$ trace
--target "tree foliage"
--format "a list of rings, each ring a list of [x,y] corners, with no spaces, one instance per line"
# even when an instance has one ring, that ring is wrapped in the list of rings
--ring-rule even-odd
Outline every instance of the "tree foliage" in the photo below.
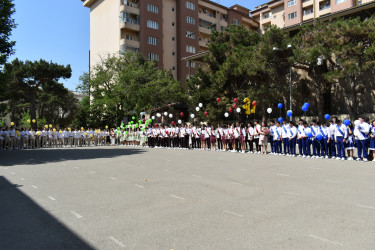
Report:
[[[14,53],[14,49],[13,48],[15,44],[15,41],[10,41],[11,32],[16,26],[14,19],[12,19],[12,15],[15,13],[15,9],[14,5],[13,0],[0,0],[0,55],[0,66],[4,65],[7,59],[10,55]]]
[[[7,77],[6,82],[8,91],[5,94],[12,116],[12,120],[16,121],[21,119],[24,112],[29,112],[31,119],[36,119],[38,116],[43,117],[51,123],[65,125],[72,120],[76,107],[77,100],[75,99],[73,94],[60,83],[58,83],[59,78],[66,79],[71,77],[71,70],[70,65],[65,66],[54,63],[41,60],[33,62],[29,61],[21,61],[16,59],[9,63],[5,64],[4,71]]]
[[[170,72],[157,68],[156,62],[145,59],[141,54],[130,52],[117,56],[109,55],[98,64],[93,67],[91,75],[85,74],[81,79],[80,89],[90,89],[90,95],[91,99],[90,110],[91,120],[96,122],[94,126],[105,125],[118,125],[126,115],[137,115],[141,112],[149,112],[156,107],[162,107],[174,103],[187,101],[181,84],[173,79],[173,75]]]

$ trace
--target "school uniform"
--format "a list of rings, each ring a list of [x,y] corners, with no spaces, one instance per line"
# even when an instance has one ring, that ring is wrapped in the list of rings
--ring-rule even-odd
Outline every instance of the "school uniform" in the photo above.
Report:
[[[297,132],[297,128],[295,126],[291,127],[289,126],[288,132],[289,142],[289,152],[291,156],[295,156],[296,154],[296,142]]]
[[[274,125],[273,125],[269,127],[269,140],[271,148],[271,154],[274,154],[275,152],[274,141],[273,137],[274,139],[274,135],[276,126]]]
[[[353,134],[354,130],[350,135],[349,130],[349,129],[347,126],[346,130],[347,128],[347,137],[346,141],[344,145],[346,150],[354,150],[355,147],[354,142],[354,132]]]
[[[281,154],[282,131],[282,128],[277,126],[274,126],[273,140],[274,146],[275,154]]]
[[[356,127],[357,135],[356,139],[357,149],[358,159],[360,160],[363,152],[363,157],[365,161],[367,161],[368,155],[368,144],[367,146],[368,140],[368,135],[370,131],[371,128],[369,124],[365,122],[364,122],[357,126]]]
[[[297,128],[297,141],[299,152],[299,157],[302,157],[303,153],[302,141],[303,141],[301,137],[302,135],[302,129],[305,127],[302,125],[298,125]]]
[[[216,134],[217,144],[218,150],[223,150],[222,135],[223,137],[223,128],[220,127],[216,129]]]
[[[320,134],[320,127],[317,125],[315,125],[310,127],[312,135],[313,135],[312,141],[313,151],[313,156],[316,157],[320,157],[320,143],[318,139],[317,140],[317,135]]]
[[[309,158],[311,154],[311,140],[312,139],[308,138],[308,134],[311,133],[311,129],[308,127],[304,127],[304,125],[301,131],[302,143],[303,158],[304,157],[308,157]]]
[[[253,153],[253,141],[254,131],[253,127],[248,127],[247,130],[247,142],[248,146],[247,148],[249,151],[249,153]]]
[[[325,126],[321,126],[320,129],[320,133],[323,137],[322,141],[321,139],[320,142],[321,152],[321,156],[328,158],[329,156],[329,148],[328,141],[331,136],[330,134],[330,130],[329,128]]]
[[[338,160],[343,159],[345,160],[345,149],[343,140],[347,138],[347,129],[345,125],[344,124],[338,125],[336,123],[335,136],[335,141],[337,149],[337,158]]]
[[[334,158],[336,157],[336,143],[334,139],[334,137],[336,130],[336,123],[335,125],[334,123],[330,125],[329,128],[331,136],[330,140],[329,141],[330,146],[329,144],[330,153],[329,151],[331,157]]]
[[[261,129],[261,127],[258,123],[254,128],[254,140],[256,147],[256,152],[259,153],[260,153],[261,149],[260,150],[259,140]]]
[[[201,136],[202,130],[199,126],[196,131],[196,136],[197,148],[199,148],[200,150],[201,146],[201,142],[200,138]]]
[[[285,155],[289,155],[289,139],[288,135],[289,125],[283,124],[282,127],[282,138],[283,150],[283,154]]]
[[[370,131],[370,132],[374,137],[370,137],[370,143],[369,150],[371,151],[375,151],[375,131],[375,127],[371,126]]]
[[[209,128],[204,129],[206,130],[205,137],[206,144],[206,148],[210,150],[211,148],[211,143],[210,139],[212,134],[211,132],[211,128],[207,127]]]

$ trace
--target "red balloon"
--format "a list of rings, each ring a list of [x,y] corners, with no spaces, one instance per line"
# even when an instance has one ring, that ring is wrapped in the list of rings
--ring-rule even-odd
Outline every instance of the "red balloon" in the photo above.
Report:
[[[256,100],[255,102],[254,100],[252,103],[253,106],[256,106],[257,104]]]
[[[208,116],[208,112],[207,111],[203,114],[206,116]]]
[[[158,127],[158,124],[156,123],[153,125],[156,127]]]
[[[237,105],[235,103],[232,107],[234,108],[232,109],[236,109],[237,107]]]
[[[234,98],[234,102],[237,103],[238,103],[238,98]]]
[[[184,115],[183,111],[182,113],[181,111],[180,116],[183,117]]]
[[[222,101],[220,100],[222,99],[218,98],[215,100],[219,103]]]
[[[170,123],[173,125],[175,125],[175,122],[173,121]]]
[[[144,124],[146,120],[145,119],[141,120],[143,121]]]
[[[229,113],[232,113],[233,111],[232,107],[231,109],[230,107],[228,110]]]

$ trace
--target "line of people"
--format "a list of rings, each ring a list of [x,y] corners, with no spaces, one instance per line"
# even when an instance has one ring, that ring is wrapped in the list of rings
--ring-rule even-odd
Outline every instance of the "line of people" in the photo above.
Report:
[[[35,130],[31,129],[3,128],[0,132],[0,150],[9,149],[27,149],[40,148],[118,145],[165,148],[176,148],[200,150],[209,150],[233,152],[267,154],[267,148],[270,144],[270,154],[310,158],[330,158],[340,160],[354,160],[355,148],[357,153],[356,160],[369,161],[368,151],[372,151],[371,159],[375,162],[375,121],[369,123],[369,118],[359,118],[356,125],[352,123],[345,125],[335,117],[328,124],[320,123],[314,119],[310,125],[305,121],[301,120],[297,123],[283,121],[282,123],[270,121],[270,123],[255,121],[253,125],[250,121],[247,126],[238,123],[213,126],[209,125],[196,126],[195,124],[180,124],[168,126],[161,124],[144,128],[139,127],[111,129],[80,129],[71,130],[70,128],[58,131],[52,128]]]

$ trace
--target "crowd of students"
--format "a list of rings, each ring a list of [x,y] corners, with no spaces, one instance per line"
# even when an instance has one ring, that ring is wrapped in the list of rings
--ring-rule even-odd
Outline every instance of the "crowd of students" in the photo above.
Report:
[[[282,123],[270,121],[269,123],[256,121],[247,125],[236,123],[213,126],[207,125],[197,126],[193,124],[181,124],[168,126],[161,124],[150,125],[146,128],[135,127],[114,129],[88,129],[74,130],[66,129],[58,131],[52,128],[36,130],[29,129],[4,128],[0,133],[0,150],[11,149],[27,149],[53,147],[71,147],[88,146],[119,145],[140,147],[186,149],[223,151],[230,152],[282,155],[293,157],[316,158],[329,158],[339,160],[361,160],[368,161],[370,157],[375,162],[375,121],[369,122],[369,118],[360,118],[353,124],[344,124],[335,117],[327,124],[318,122],[314,119],[310,125],[302,119],[297,123],[283,121]],[[356,157],[353,155],[356,148]],[[372,153],[369,157],[369,151]]]

